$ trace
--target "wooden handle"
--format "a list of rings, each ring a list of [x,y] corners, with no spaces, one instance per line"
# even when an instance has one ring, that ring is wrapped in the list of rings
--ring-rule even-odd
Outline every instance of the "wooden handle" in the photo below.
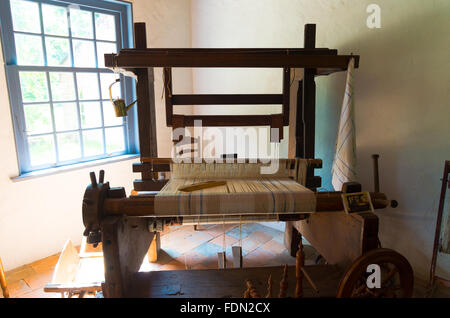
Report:
[[[7,285],[5,274],[3,267],[3,265],[0,258],[0,284],[3,294],[4,298],[9,298],[10,296],[9,291]]]

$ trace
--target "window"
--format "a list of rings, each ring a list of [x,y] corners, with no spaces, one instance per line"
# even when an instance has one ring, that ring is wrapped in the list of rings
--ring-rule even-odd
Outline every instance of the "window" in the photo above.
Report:
[[[119,76],[104,66],[104,53],[115,53],[122,48],[131,47],[130,42],[131,5],[120,1],[99,1],[85,0],[63,1],[37,0],[2,0],[0,4],[0,12],[2,31],[2,41],[16,140],[19,162],[21,173],[136,152],[135,145],[133,124],[135,116],[123,117],[115,117],[113,107],[109,99],[108,88]],[[133,99],[134,91],[131,79],[120,76],[121,81],[113,87],[112,96],[124,98],[129,104]]]

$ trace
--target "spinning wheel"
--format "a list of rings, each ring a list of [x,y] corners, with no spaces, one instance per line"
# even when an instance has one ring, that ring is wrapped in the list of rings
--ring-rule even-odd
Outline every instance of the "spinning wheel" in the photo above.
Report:
[[[412,296],[413,290],[413,270],[406,258],[391,249],[379,248],[370,251],[359,257],[349,268],[341,280],[337,295],[338,298],[408,298]],[[381,288],[368,288],[366,282],[371,272],[367,273],[367,267],[371,264],[376,264],[380,266]]]

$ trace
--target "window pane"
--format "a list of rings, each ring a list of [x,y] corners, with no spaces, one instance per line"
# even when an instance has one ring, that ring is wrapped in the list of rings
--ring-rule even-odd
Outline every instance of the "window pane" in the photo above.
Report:
[[[64,161],[79,158],[81,157],[81,150],[79,132],[73,132],[69,133],[65,133],[57,134],[58,152],[60,161]]]
[[[79,99],[84,100],[86,100],[99,99],[99,93],[98,80],[97,73],[76,73],[77,81],[78,93]]]
[[[96,38],[102,40],[106,40],[115,41],[116,39],[116,32],[115,17],[112,15],[97,13],[95,13]]]
[[[114,107],[110,101],[109,100],[107,101],[103,101],[103,109],[104,125],[107,126],[114,126],[123,124],[123,117],[116,117],[115,114]]]
[[[117,47],[115,43],[103,42],[97,42],[97,56],[98,66],[99,68],[103,68],[105,67],[104,60],[104,54],[118,53],[117,52]]]
[[[100,104],[99,102],[83,102],[81,103],[80,104],[80,108],[81,124],[83,128],[88,128],[101,127],[102,125],[101,115]]]
[[[30,162],[32,166],[40,165],[44,164],[55,163],[56,160],[53,135],[45,135],[43,136],[29,137],[28,142],[30,157]]]
[[[68,101],[75,100],[75,93],[73,73],[69,72],[49,72],[50,79],[52,96],[53,101]]]
[[[83,135],[84,155],[86,156],[90,156],[102,154],[104,153],[103,148],[103,137],[102,130],[100,129],[95,129],[97,130],[93,130],[83,131]]]
[[[34,33],[41,33],[40,17],[38,4],[34,2],[17,0],[11,0],[11,11],[13,23],[13,27],[15,31],[29,32]]]
[[[124,131],[123,127],[116,127],[112,128],[106,128],[105,131],[106,149],[107,153],[110,153],[124,151],[125,149]]]
[[[74,37],[87,38],[92,39],[93,37],[92,12],[81,10],[73,8],[70,8],[70,25],[73,38]]]
[[[74,64],[75,67],[96,67],[95,54],[94,42],[85,40],[73,40]]]
[[[109,94],[109,86],[116,81],[119,77],[119,75],[112,73],[100,73],[101,90],[102,98],[103,99],[108,99],[108,101],[110,97]],[[112,86],[112,95],[113,99],[122,97],[121,96],[121,87],[120,83],[117,83]]]
[[[53,130],[52,120],[51,113],[50,104],[34,104],[32,105],[24,105],[24,110],[26,125],[26,130],[28,134],[36,134],[52,132]]]
[[[37,65],[44,66],[44,58],[42,46],[42,40],[41,36],[28,35],[22,34],[15,34],[15,40],[17,56],[17,65]]]
[[[57,38],[53,37],[46,37],[45,40],[46,44],[47,56],[47,66],[71,66],[70,50],[69,41],[68,39]]]
[[[42,11],[44,28],[44,32],[47,34],[64,36],[68,36],[68,27],[67,10],[65,7],[42,4]]]
[[[58,131],[71,130],[78,129],[78,120],[77,107],[76,103],[59,103],[53,105],[55,122],[56,130]]]
[[[23,103],[24,102],[35,102],[48,101],[48,91],[46,75],[44,72],[19,72]]]

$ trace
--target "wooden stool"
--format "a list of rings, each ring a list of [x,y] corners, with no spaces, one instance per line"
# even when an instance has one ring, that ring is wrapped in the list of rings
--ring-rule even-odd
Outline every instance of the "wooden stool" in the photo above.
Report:
[[[10,296],[9,291],[7,285],[5,274],[3,267],[3,265],[1,259],[0,260],[0,283],[2,291],[4,298],[9,298]]]

